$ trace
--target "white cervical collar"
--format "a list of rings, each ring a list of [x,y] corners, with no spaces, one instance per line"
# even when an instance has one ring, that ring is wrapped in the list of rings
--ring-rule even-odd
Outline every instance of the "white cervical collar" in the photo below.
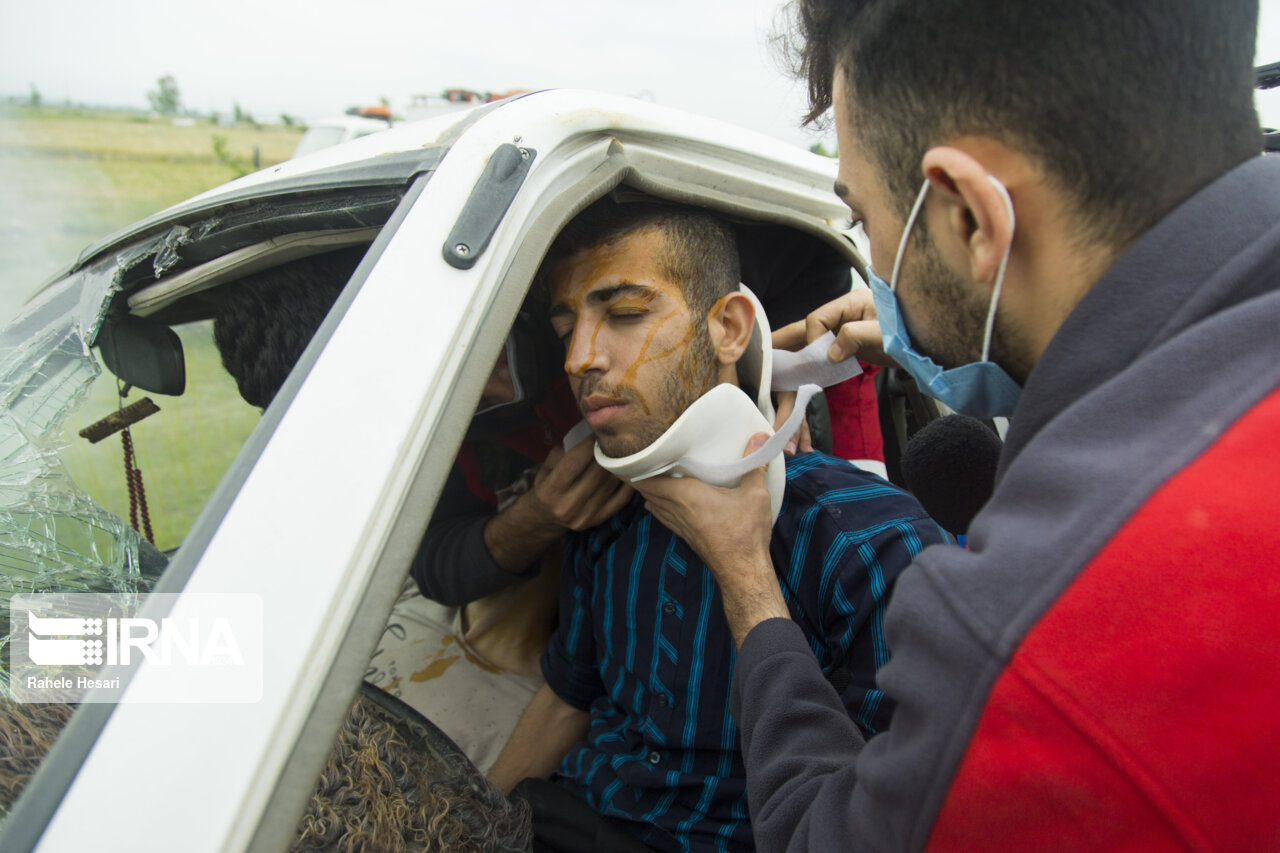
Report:
[[[633,482],[662,474],[693,477],[716,486],[733,487],[751,470],[767,464],[767,483],[774,521],[780,512],[785,482],[784,446],[801,424],[809,400],[824,387],[838,383],[862,372],[855,358],[835,365],[825,357],[835,336],[829,332],[797,353],[771,348],[771,332],[762,304],[744,284],[739,290],[751,300],[756,319],[747,349],[737,365],[740,383],[759,388],[755,401],[733,384],[718,384],[695,401],[659,438],[638,453],[619,458],[605,456],[598,443],[594,449],[598,464],[615,475]],[[771,391],[798,391],[795,408],[779,432],[771,427],[776,414],[770,399]],[[590,427],[584,420],[565,436],[564,445],[568,450],[590,435]],[[772,436],[762,447],[744,458],[743,452],[751,435],[762,432]]]

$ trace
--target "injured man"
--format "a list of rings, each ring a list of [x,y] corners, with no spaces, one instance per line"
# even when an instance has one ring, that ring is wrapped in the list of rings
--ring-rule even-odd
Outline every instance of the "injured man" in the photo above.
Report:
[[[559,619],[540,664],[546,681],[526,710],[489,775],[494,784],[531,802],[538,849],[752,850],[744,768],[728,701],[735,650],[713,577],[699,555],[647,511],[642,497],[634,496],[619,512],[591,530],[569,534],[559,580]],[[725,223],[706,211],[663,204],[602,201],[586,209],[559,235],[540,271],[574,397],[593,437],[598,464],[625,479],[669,472],[729,484],[748,434],[770,430],[775,415],[768,399],[774,375],[767,323],[741,278],[733,235]],[[910,495],[846,462],[812,452],[783,458],[780,443],[770,442],[746,466],[768,465],[774,515],[771,552],[787,603],[820,663],[863,731],[871,735],[886,726],[891,711],[873,679],[888,657],[880,621],[894,580],[922,548],[948,539]]]

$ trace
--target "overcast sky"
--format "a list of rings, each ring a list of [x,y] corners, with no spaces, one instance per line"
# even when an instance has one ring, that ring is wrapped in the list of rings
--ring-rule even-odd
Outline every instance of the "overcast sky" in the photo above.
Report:
[[[582,0],[363,0],[311,0],[307,3],[278,0],[222,0],[202,4],[173,0],[0,0],[0,97],[29,97],[33,84],[47,102],[145,108],[158,76],[173,74],[185,106],[200,113],[231,114],[236,103],[262,121],[278,121],[281,113],[311,120],[341,114],[347,107],[389,99],[394,109],[405,111],[413,94],[436,94],[453,87],[495,92],[558,87],[588,88],[635,96],[746,126],[807,148],[817,140],[834,149],[832,136],[798,128],[806,102],[803,87],[785,74],[768,46],[785,0],[655,0],[629,4]],[[0,231],[0,239],[21,241],[23,264],[0,272],[0,322],[5,322],[33,287],[72,257],[47,222],[29,217],[0,175],[0,201],[25,227]],[[1280,0],[1262,0],[1257,64],[1280,61]],[[1280,128],[1280,87],[1258,96],[1263,125]],[[43,205],[56,218],[56,202]]]
[[[312,0],[308,3],[250,0],[191,3],[168,0],[0,0],[0,95],[27,96],[33,83],[46,100],[143,107],[159,75],[173,74],[185,105],[202,113],[230,113],[236,102],[262,120],[278,120],[281,113],[312,119],[340,113],[349,106],[387,99],[402,110],[414,93],[435,94],[450,86],[486,91],[571,87],[650,97],[659,102],[738,123],[807,147],[818,138],[796,127],[805,102],[803,88],[783,75],[768,48],[768,37],[782,0],[653,0],[629,4],[582,0],[464,0],[448,3],[437,0]],[[1280,0],[1264,0],[1258,62],[1280,61]],[[1280,89],[1262,101],[1264,124],[1280,126]]]
[[[113,0],[109,2],[0,0],[0,94],[27,96],[33,83],[46,100],[143,106],[159,75],[173,74],[185,105],[198,111],[230,113],[236,101],[260,120],[278,120],[281,112],[314,120],[387,97],[395,109],[404,109],[413,93],[436,94],[451,86],[483,91],[561,87],[588,88],[644,97],[755,128],[807,147],[815,139],[795,127],[804,104],[803,90],[779,71],[768,50],[767,36],[781,0],[655,0],[628,4],[574,0],[465,0],[447,3],[439,0],[313,0],[305,4],[263,0],[221,0],[215,3],[188,3],[169,0]]]

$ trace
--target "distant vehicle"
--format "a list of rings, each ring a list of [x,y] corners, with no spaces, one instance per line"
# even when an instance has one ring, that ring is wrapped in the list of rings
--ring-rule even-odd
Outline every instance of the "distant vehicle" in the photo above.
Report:
[[[481,92],[460,88],[445,89],[441,94],[413,94],[404,112],[406,120],[414,121],[431,118],[522,94],[528,94],[530,90],[524,89],[514,89],[502,92]]]
[[[296,158],[361,137],[382,131],[405,120],[418,121],[467,110],[483,104],[522,94],[528,94],[528,90],[518,89],[502,92],[482,93],[464,89],[447,89],[440,95],[414,94],[402,120],[394,118],[390,109],[384,105],[349,108],[344,115],[311,122],[292,155]]]
[[[299,142],[293,154],[295,158],[358,138],[383,131],[393,126],[391,117],[379,118],[360,115],[344,115],[311,122]]]

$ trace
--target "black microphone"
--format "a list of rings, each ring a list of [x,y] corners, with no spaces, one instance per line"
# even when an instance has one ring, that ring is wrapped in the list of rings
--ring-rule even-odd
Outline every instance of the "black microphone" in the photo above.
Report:
[[[955,535],[965,535],[973,518],[991,496],[1003,443],[996,433],[981,420],[954,414],[933,421],[914,435],[908,443],[901,460],[902,475],[908,490],[914,494],[928,514],[944,528]]]

